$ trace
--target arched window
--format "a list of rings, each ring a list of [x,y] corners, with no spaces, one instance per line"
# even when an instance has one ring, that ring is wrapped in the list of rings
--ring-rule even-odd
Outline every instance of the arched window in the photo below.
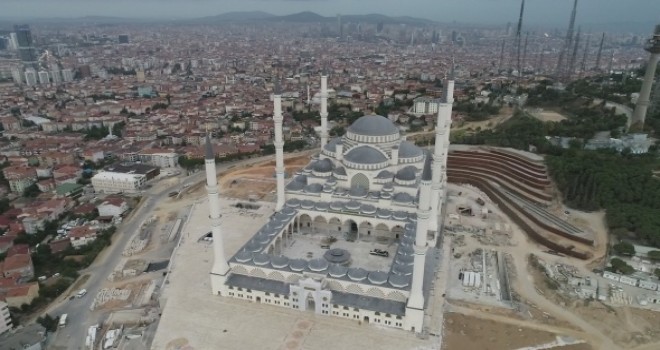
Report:
[[[351,180],[351,188],[359,187],[362,188],[366,189],[368,192],[369,188],[369,180],[366,175],[362,174],[363,173],[359,173],[355,175],[354,175]]]

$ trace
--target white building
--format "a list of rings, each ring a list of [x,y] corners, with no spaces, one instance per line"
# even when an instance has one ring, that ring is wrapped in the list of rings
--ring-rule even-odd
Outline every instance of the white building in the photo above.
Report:
[[[23,78],[23,73],[20,68],[15,67],[13,68],[12,68],[11,72],[13,80],[16,84],[22,84],[24,79]]]
[[[169,168],[178,166],[178,162],[179,154],[172,152],[145,152],[137,154],[137,160],[144,164],[146,164],[162,168]]]
[[[146,176],[139,174],[122,173],[114,172],[104,171],[98,173],[92,177],[91,181],[96,193],[136,193],[146,184]]]
[[[108,216],[117,217],[121,215],[128,210],[128,205],[126,201],[122,198],[118,197],[107,197],[102,203],[97,206],[98,211],[100,216]]]
[[[412,113],[416,115],[421,115],[436,114],[442,101],[441,99],[436,99],[428,97],[419,97],[414,100]]]
[[[33,86],[37,85],[37,74],[35,70],[31,68],[27,68],[24,74],[25,76],[25,83],[29,86]]]
[[[58,70],[51,70],[51,72],[50,73],[53,84],[60,84],[62,81],[61,72]]]
[[[226,259],[221,229],[214,154],[207,137],[206,168],[214,257],[211,273],[211,285],[213,294],[339,317],[421,333],[424,327],[424,301],[429,295],[438,266],[438,250],[434,247],[439,238],[440,216],[446,185],[446,161],[453,94],[453,75],[445,84],[446,95],[439,106],[434,154],[428,154],[403,138],[398,128],[387,118],[375,115],[361,117],[348,127],[345,135],[328,141],[307,166],[293,176],[285,187],[284,179],[281,92],[275,87],[274,104],[277,195],[276,214],[232,257]],[[307,259],[295,254],[294,242],[319,246]],[[364,245],[374,248],[369,255],[353,259],[352,254],[364,254],[358,247]],[[368,268],[373,264],[379,264],[381,268]],[[322,107],[321,116],[327,115]]]
[[[12,329],[13,325],[12,324],[11,318],[7,303],[0,301],[0,334],[2,334]]]
[[[50,83],[49,75],[47,71],[43,71],[43,70],[38,72],[39,83],[43,85],[46,85]]]
[[[74,73],[73,72],[70,68],[66,68],[61,71],[63,80],[65,82],[69,82],[73,81],[74,77]]]

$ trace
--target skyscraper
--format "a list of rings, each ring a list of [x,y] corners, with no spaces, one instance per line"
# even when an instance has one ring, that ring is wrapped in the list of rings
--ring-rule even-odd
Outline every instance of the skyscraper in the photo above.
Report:
[[[36,69],[38,63],[37,61],[38,59],[31,32],[29,25],[15,25],[14,28],[16,35],[18,53],[21,60],[27,66],[32,67]]]

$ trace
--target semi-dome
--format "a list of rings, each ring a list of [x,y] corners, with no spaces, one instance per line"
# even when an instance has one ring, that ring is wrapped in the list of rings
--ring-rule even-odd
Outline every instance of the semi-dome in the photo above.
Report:
[[[344,159],[350,162],[360,164],[376,164],[385,162],[388,160],[386,156],[375,148],[367,146],[359,146],[351,149],[344,157]]]
[[[382,116],[376,115],[369,115],[358,118],[348,129],[349,132],[359,135],[372,136],[385,136],[399,133],[398,128],[388,119]]]

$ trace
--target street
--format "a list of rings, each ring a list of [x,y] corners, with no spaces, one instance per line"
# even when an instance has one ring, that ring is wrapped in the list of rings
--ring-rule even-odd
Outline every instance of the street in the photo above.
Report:
[[[103,323],[107,312],[89,310],[95,297],[104,284],[110,274],[122,258],[122,252],[140,227],[143,221],[151,216],[153,211],[167,198],[169,193],[176,189],[192,186],[204,180],[206,173],[202,170],[191,175],[179,178],[182,180],[167,185],[155,183],[149,190],[144,191],[142,203],[123,223],[118,226],[112,244],[101,253],[92,265],[80,272],[81,276],[87,274],[91,277],[77,289],[86,288],[88,293],[83,297],[70,300],[65,296],[75,294],[75,290],[65,294],[48,307],[45,312],[54,317],[58,317],[63,314],[68,314],[68,323],[66,327],[58,329],[53,335],[47,349],[83,349],[88,328],[92,325]],[[228,170],[229,168],[243,166],[264,161],[274,157],[271,155],[250,159],[217,164],[217,173]],[[289,156],[301,155],[297,153]]]

